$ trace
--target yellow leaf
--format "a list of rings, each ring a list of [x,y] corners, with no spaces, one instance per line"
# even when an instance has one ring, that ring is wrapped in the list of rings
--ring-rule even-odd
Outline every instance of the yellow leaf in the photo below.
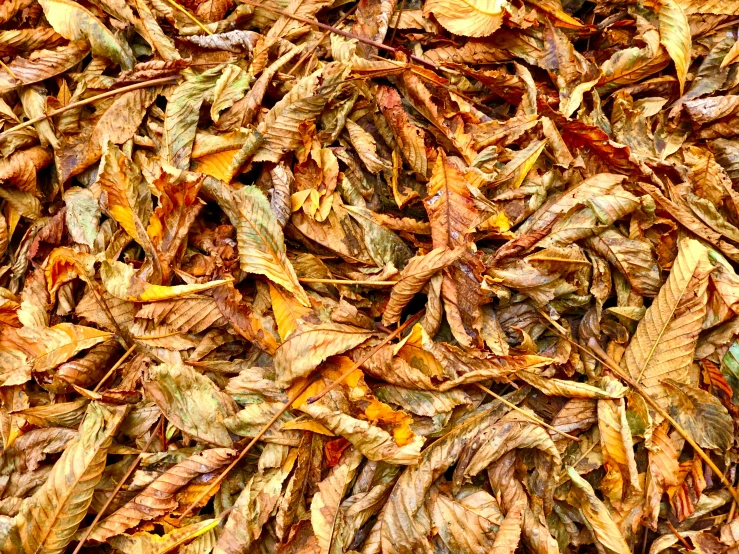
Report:
[[[612,518],[606,505],[596,496],[592,486],[577,473],[574,468],[568,466],[567,471],[574,486],[572,490],[577,500],[576,505],[585,519],[587,520],[597,542],[610,554],[630,554],[631,550],[628,546],[618,527]]]
[[[186,295],[200,292],[211,289],[232,281],[233,279],[217,280],[199,284],[194,284],[170,286],[153,285],[136,276],[134,268],[122,262],[115,261],[111,262],[106,260],[101,264],[100,273],[103,284],[108,293],[117,298],[131,302],[149,302],[173,299]]]
[[[124,534],[110,539],[109,543],[115,548],[126,554],[166,554],[174,551],[181,546],[217,527],[221,522],[221,518],[213,518],[194,523],[177,528],[162,536],[144,532],[128,535]]]
[[[231,179],[230,164],[234,157],[239,151],[239,149],[232,149],[205,155],[191,161],[191,166],[192,170],[209,175],[219,180],[227,182]]]
[[[506,0],[427,0],[424,9],[424,14],[432,13],[443,27],[454,34],[471,37],[485,37],[490,35],[498,29],[502,22],[504,10],[510,5]]]
[[[677,75],[680,86],[680,94],[682,95],[691,59],[691,39],[690,24],[686,15],[679,3],[675,0],[660,0],[660,5],[658,10],[660,39],[661,43],[665,48],[674,62]]]
[[[297,329],[299,321],[304,319],[312,313],[312,310],[304,306],[291,295],[286,295],[278,286],[269,283],[270,295],[272,303],[272,307],[280,338],[284,341],[291,333]]]

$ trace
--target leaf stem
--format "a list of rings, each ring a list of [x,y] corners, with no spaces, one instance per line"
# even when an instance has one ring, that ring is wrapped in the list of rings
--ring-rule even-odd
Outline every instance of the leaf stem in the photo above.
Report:
[[[136,349],[136,345],[134,343],[123,355],[111,368],[99,382],[92,392],[97,392],[103,384],[122,364],[131,353]]]
[[[177,76],[168,76],[134,84],[124,87],[96,95],[86,99],[71,103],[61,108],[28,120],[0,133],[0,138],[3,138],[9,134],[35,124],[39,122],[56,116],[76,108],[87,105],[111,96],[143,88],[169,83],[177,79]]]

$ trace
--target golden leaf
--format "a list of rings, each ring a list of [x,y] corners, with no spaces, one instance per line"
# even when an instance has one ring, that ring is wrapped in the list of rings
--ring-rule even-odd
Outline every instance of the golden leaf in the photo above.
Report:
[[[661,381],[667,378],[686,383],[706,309],[708,276],[712,269],[707,257],[707,249],[697,240],[687,239],[680,243],[679,250],[668,279],[641,321],[624,354],[622,365],[632,377],[640,381],[650,395],[661,405],[668,407],[669,401]]]
[[[504,10],[509,6],[507,0],[427,0],[424,9],[424,14],[432,13],[443,27],[454,34],[472,37],[484,37],[490,35],[499,28],[502,22]]]
[[[89,405],[86,417],[80,428],[79,437],[67,445],[61,457],[55,464],[46,481],[21,509],[16,519],[16,526],[23,552],[43,552],[53,554],[60,554],[66,550],[90,505],[95,488],[103,473],[108,449],[112,442],[113,438],[127,411],[126,407],[109,407],[94,402]]]

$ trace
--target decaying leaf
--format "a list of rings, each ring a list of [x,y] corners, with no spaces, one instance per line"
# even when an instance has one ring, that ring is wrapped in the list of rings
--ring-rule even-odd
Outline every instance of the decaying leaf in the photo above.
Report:
[[[255,554],[610,554],[680,552],[734,554],[739,538],[736,522],[739,394],[739,10],[738,0],[521,0],[0,0],[0,551],[6,553]]]

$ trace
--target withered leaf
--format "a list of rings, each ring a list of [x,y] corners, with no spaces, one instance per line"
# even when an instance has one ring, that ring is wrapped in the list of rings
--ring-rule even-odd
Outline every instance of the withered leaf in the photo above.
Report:
[[[220,554],[489,554],[624,554],[636,550],[733,554],[739,535],[731,502],[737,503],[735,421],[739,416],[739,6],[736,0],[533,1],[487,0],[264,0],[0,0],[0,551]]]

